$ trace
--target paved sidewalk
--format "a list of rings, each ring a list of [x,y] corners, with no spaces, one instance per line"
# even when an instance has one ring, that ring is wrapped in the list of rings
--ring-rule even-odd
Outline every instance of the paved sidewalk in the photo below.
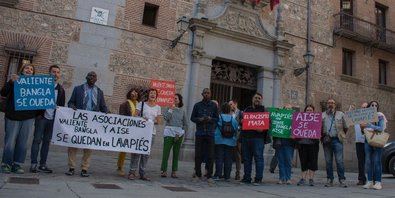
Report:
[[[264,184],[260,186],[247,185],[241,184],[233,179],[230,183],[221,181],[211,185],[204,181],[192,179],[193,162],[180,162],[180,170],[177,175],[181,178],[176,179],[160,177],[160,160],[150,160],[148,167],[148,175],[154,181],[148,182],[138,180],[131,181],[116,175],[116,153],[94,152],[92,157],[90,172],[93,174],[88,178],[83,178],[79,176],[79,169],[76,170],[77,175],[70,177],[63,174],[67,169],[67,153],[65,148],[58,148],[56,152],[51,152],[48,161],[48,165],[54,169],[55,173],[51,174],[40,173],[36,174],[27,173],[23,175],[7,174],[0,174],[0,197],[9,198],[17,197],[22,198],[73,197],[79,198],[92,197],[109,197],[113,198],[118,197],[225,197],[326,197],[357,197],[361,198],[382,197],[395,197],[395,180],[388,175],[384,175],[383,184],[384,189],[380,191],[362,189],[361,187],[355,185],[357,176],[355,173],[347,173],[349,188],[343,188],[338,187],[326,188],[322,186],[326,180],[324,171],[318,171],[315,187],[306,186],[300,187],[296,186],[295,184],[299,178],[299,169],[293,169],[293,185],[276,185],[278,171],[274,174],[268,173],[266,166],[264,176]],[[39,184],[16,184],[9,181],[16,179],[11,177],[35,178],[39,179]],[[91,184],[114,184],[122,189],[97,189]],[[30,158],[28,157],[26,161],[25,170],[28,170]],[[175,187],[177,191],[171,191],[164,187]],[[129,161],[126,161],[125,168],[129,165]],[[77,157],[80,159],[81,155]]]

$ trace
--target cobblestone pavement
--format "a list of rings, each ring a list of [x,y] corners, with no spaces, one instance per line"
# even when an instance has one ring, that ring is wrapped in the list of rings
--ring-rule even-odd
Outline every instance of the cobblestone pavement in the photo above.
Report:
[[[149,182],[139,180],[131,181],[116,175],[116,153],[95,151],[92,156],[90,172],[92,175],[88,178],[82,178],[77,174],[71,177],[64,174],[67,169],[67,153],[65,148],[57,148],[55,152],[51,152],[48,161],[48,166],[54,169],[55,173],[51,174],[38,173],[36,174],[27,173],[23,175],[7,174],[0,174],[0,197],[9,198],[14,197],[21,198],[26,197],[30,198],[63,197],[75,197],[79,198],[92,197],[202,197],[310,197],[326,197],[329,195],[332,197],[395,197],[395,179],[388,175],[385,175],[383,181],[383,190],[378,191],[372,190],[367,190],[355,185],[357,176],[355,173],[347,173],[346,175],[349,188],[342,188],[337,186],[330,188],[325,188],[324,183],[326,180],[324,171],[318,171],[316,178],[316,187],[304,186],[300,187],[295,185],[299,177],[299,169],[294,168],[293,181],[294,185],[276,185],[278,173],[270,174],[266,166],[264,176],[264,183],[259,186],[241,184],[237,181],[233,180],[229,182],[220,181],[210,185],[205,181],[196,180],[192,178],[193,163],[189,162],[180,162],[180,171],[178,171],[178,179],[160,177],[160,161],[155,159],[150,159],[147,174],[153,180]],[[15,177],[20,178],[35,178],[39,180],[39,184],[16,184]],[[92,184],[114,184],[121,189],[97,189]],[[28,155],[24,169],[28,171],[30,158]],[[129,166],[128,159],[125,164],[125,170]],[[77,168],[76,173],[80,173]],[[77,156],[80,160],[81,155]]]

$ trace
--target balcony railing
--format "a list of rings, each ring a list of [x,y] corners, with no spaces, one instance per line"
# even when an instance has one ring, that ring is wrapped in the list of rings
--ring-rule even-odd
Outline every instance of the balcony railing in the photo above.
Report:
[[[355,40],[364,43],[371,45],[375,47],[395,53],[395,31],[385,28],[380,27],[373,23],[343,12],[334,15],[335,19],[334,33],[340,36]]]

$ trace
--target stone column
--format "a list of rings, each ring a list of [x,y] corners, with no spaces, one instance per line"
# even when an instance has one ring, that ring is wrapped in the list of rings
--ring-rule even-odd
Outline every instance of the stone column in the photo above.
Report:
[[[263,105],[266,107],[271,107],[273,103],[272,99],[273,93],[273,75],[271,71],[266,70],[263,68],[262,68],[258,70],[257,81],[257,92],[262,93],[264,98],[263,101]]]

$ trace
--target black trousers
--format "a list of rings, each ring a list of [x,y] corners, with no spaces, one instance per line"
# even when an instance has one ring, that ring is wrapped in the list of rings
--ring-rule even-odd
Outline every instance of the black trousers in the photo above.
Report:
[[[358,143],[357,141],[356,146],[356,150],[358,162],[358,180],[361,181],[366,182],[365,167],[365,156],[364,143]]]
[[[213,173],[213,166],[215,150],[215,146],[214,137],[210,136],[196,136],[195,143],[195,169],[197,178],[202,176],[201,168],[201,164],[203,163],[205,156],[206,158],[206,162],[207,174],[207,178],[211,178]]]

